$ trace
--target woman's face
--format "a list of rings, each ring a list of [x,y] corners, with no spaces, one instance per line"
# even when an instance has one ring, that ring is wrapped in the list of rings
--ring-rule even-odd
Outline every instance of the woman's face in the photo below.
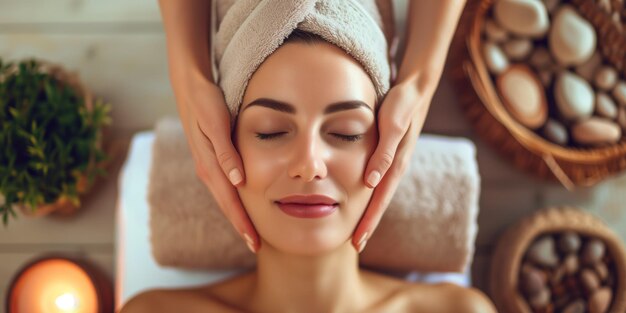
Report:
[[[302,43],[286,43],[267,58],[253,75],[247,87],[235,130],[234,142],[242,158],[247,182],[238,189],[241,200],[264,243],[283,252],[304,255],[315,255],[337,248],[349,240],[371,197],[373,190],[364,185],[363,176],[366,165],[377,144],[378,138],[374,109],[376,98],[374,85],[359,63],[339,48],[329,43],[311,45]],[[334,199],[337,204],[333,213],[322,217],[310,218],[295,217],[284,212],[277,203],[287,196],[312,194],[323,195]]]

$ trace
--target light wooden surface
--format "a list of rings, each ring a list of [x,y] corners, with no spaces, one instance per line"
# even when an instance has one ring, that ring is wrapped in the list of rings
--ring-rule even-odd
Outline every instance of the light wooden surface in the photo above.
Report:
[[[2,0],[0,12],[0,56],[6,60],[33,56],[61,63],[71,70],[75,70],[96,95],[113,105],[114,137],[126,138],[136,131],[150,129],[160,116],[176,114],[174,99],[168,80],[164,34],[156,0],[112,1],[82,0]],[[471,138],[476,143],[482,186],[476,255],[473,266],[473,276],[476,286],[484,289],[494,243],[503,230],[521,217],[545,206],[567,204],[584,208],[601,216],[626,240],[626,175],[611,179],[593,188],[584,188],[571,193],[558,185],[539,181],[513,168],[508,161],[495,154],[493,149],[476,136],[460,110],[455,92],[445,73],[434,99],[423,132]],[[86,200],[84,209],[72,219],[41,218],[12,220],[8,229],[0,229],[0,294],[3,300],[9,280],[18,268],[32,258],[49,251],[62,251],[85,256],[104,268],[112,279],[114,271],[114,213],[117,190],[118,163],[111,172],[111,176]],[[398,24],[403,26],[404,0],[395,8],[399,18]]]

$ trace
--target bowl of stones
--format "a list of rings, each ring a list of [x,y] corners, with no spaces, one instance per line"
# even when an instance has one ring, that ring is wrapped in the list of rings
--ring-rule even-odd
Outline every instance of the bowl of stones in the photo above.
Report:
[[[626,250],[621,240],[602,220],[583,210],[571,207],[553,207],[540,210],[510,227],[498,241],[492,258],[489,281],[489,289],[490,295],[500,312],[514,313],[549,312],[588,312],[593,313],[616,312],[626,312]]]
[[[461,68],[464,75],[472,81],[469,85],[483,103],[472,111],[474,123],[481,134],[511,157],[520,168],[546,178],[557,178],[567,187],[578,185],[589,186],[626,169],[626,6],[625,0],[483,0],[470,2],[469,27],[460,27],[467,44],[468,56]]]

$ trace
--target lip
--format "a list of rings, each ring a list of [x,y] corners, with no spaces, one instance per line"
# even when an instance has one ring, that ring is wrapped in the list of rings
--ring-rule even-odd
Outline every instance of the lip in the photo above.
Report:
[[[294,195],[288,196],[278,200],[277,202],[283,204],[317,204],[330,205],[337,204],[338,201],[330,197],[324,195],[318,194],[310,194],[308,195]]]
[[[338,202],[332,198],[322,195],[293,195],[281,199],[275,202],[283,212],[291,216],[299,218],[319,218],[327,216],[336,211],[338,207]]]

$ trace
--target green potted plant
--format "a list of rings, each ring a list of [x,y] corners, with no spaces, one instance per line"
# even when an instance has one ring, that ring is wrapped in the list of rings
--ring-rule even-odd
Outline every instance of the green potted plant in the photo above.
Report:
[[[110,104],[105,104],[99,99],[94,101],[90,92],[79,80],[76,74],[69,73],[60,66],[40,60],[33,59],[4,63],[0,57],[0,210],[5,228],[8,223],[9,216],[17,217],[15,211],[16,207],[27,216],[41,216],[54,212],[58,214],[69,214],[80,207],[80,195],[87,192],[92,186],[97,175],[106,175],[102,165],[108,158],[102,147],[104,126],[110,124]]]

